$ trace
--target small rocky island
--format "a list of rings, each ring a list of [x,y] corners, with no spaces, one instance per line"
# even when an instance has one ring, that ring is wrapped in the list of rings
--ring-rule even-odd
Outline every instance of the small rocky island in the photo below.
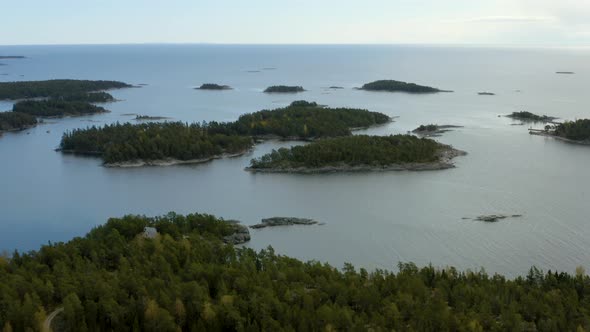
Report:
[[[291,86],[281,85],[277,85],[275,86],[271,86],[265,89],[264,92],[267,93],[294,93],[306,91],[305,90],[302,86]]]
[[[229,90],[233,89],[229,86],[227,85],[222,85],[211,83],[206,83],[194,89],[203,90]]]
[[[488,92],[478,92],[478,95],[485,96],[494,96],[495,94],[496,93]]]
[[[590,119],[579,119],[575,121],[569,121],[551,126],[549,125],[545,126],[544,130],[530,129],[529,133],[533,135],[547,136],[567,142],[586,145],[590,145]]]
[[[239,221],[235,220],[225,220],[226,224],[230,225],[231,230],[231,234],[223,236],[222,239],[224,243],[229,244],[237,245],[245,243],[251,240],[250,232],[247,226],[241,225]]]
[[[391,80],[380,80],[364,84],[359,90],[376,91],[399,92],[413,93],[420,94],[428,93],[449,92],[453,91],[442,90],[428,86],[419,85],[414,83],[409,83],[401,81]]]
[[[455,128],[462,128],[462,126],[450,125],[442,125],[431,124],[427,125],[421,125],[417,128],[411,132],[424,137],[434,137],[441,136],[441,134],[451,131]]]
[[[539,115],[529,112],[525,111],[521,111],[519,112],[514,112],[511,114],[505,116],[507,117],[521,121],[536,122],[552,122],[558,118],[550,116],[544,115]]]
[[[283,226],[300,225],[314,225],[319,223],[312,219],[301,218],[287,217],[273,217],[271,218],[261,219],[261,223],[250,226],[250,228],[259,229],[269,227]]]
[[[511,218],[519,218],[523,216],[520,214],[507,215],[501,214],[493,214],[491,215],[482,215],[472,219],[474,220],[475,221],[479,221],[491,223],[497,222],[504,219]],[[465,219],[470,219],[472,218],[462,218]]]
[[[313,173],[375,171],[393,171],[410,170],[415,171],[447,169],[455,167],[452,162],[453,158],[467,153],[426,138],[420,138],[410,135],[373,136],[359,135],[344,137],[318,140],[306,145],[287,148],[281,148],[259,158],[253,159],[246,171],[268,173],[297,173],[308,174]]]

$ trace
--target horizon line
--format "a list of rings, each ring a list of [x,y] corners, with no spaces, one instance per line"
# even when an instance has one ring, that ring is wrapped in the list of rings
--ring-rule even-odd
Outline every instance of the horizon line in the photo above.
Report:
[[[526,44],[504,43],[423,43],[419,42],[413,43],[329,43],[228,43],[206,42],[123,42],[119,43],[42,43],[20,44],[0,44],[0,47],[23,47],[46,46],[143,46],[141,45],[149,46],[151,45],[156,46],[160,45],[183,46],[198,45],[209,46],[413,46],[436,47],[483,47],[514,48],[546,48],[553,49],[557,48],[578,49],[583,49],[590,48],[590,45],[553,44]]]

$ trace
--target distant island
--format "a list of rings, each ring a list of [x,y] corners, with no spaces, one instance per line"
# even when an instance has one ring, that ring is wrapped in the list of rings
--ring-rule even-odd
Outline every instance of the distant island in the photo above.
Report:
[[[487,96],[494,96],[495,94],[496,93],[488,92],[478,92],[478,95]]]
[[[132,87],[132,85],[116,81],[95,81],[85,80],[55,79],[57,80],[33,81],[5,82],[0,82],[0,100],[4,100],[8,99],[12,100],[34,98],[66,98],[73,95],[78,95],[90,92],[95,92],[104,90],[126,88]]]
[[[553,137],[567,142],[588,145],[590,145],[590,119],[580,119],[573,121],[568,121],[552,126],[547,125],[544,130],[529,129],[530,134]]]
[[[0,55],[0,59],[23,59],[27,57],[24,56],[4,56]]]
[[[251,137],[234,135],[228,135],[210,132],[200,124],[187,124],[180,122],[151,122],[138,124],[115,124],[83,129],[78,129],[64,133],[58,150],[67,153],[101,156],[106,166],[141,166],[146,165],[163,166],[176,164],[199,163],[226,156],[243,154],[251,148],[253,144]]]
[[[536,122],[551,122],[557,119],[558,118],[550,116],[544,115],[539,115],[526,111],[521,111],[519,112],[514,112],[506,116],[507,117],[523,121]]]
[[[344,89],[344,87],[338,86],[330,86],[329,89]]]
[[[22,113],[14,112],[0,112],[0,133],[6,131],[17,131],[27,129],[35,126],[38,122],[36,117],[31,115]]]
[[[136,115],[135,120],[141,121],[150,120],[160,120],[169,119],[168,117],[158,116],[140,115]]]
[[[391,80],[380,80],[365,84],[360,88],[361,90],[374,91],[400,92],[415,93],[419,94],[422,93],[429,93],[448,92],[452,92],[450,91],[442,90],[428,86],[424,86],[413,83],[409,83],[401,81]]]
[[[303,87],[301,86],[292,86],[278,85],[276,86],[271,86],[265,89],[264,92],[267,93],[294,93],[301,92],[305,91]]]
[[[556,74],[575,74],[574,72],[570,71],[557,71]]]
[[[13,112],[17,112],[39,117],[55,117],[76,116],[87,115],[110,112],[102,107],[85,102],[77,101],[68,101],[53,99],[47,100],[28,100],[17,102],[13,107]]]
[[[462,126],[450,125],[442,125],[430,124],[428,125],[421,125],[417,128],[412,131],[414,133],[424,137],[428,137],[439,136],[444,133],[450,131],[454,128],[462,128]]]
[[[229,90],[233,89],[229,86],[227,85],[222,85],[210,83],[205,83],[207,84],[203,84],[199,87],[194,89],[203,90]]]
[[[252,159],[250,165],[246,170],[254,172],[287,173],[314,173],[337,172],[411,170],[435,170],[452,168],[451,159],[465,153],[429,139],[406,135],[378,136],[356,135],[346,137],[318,140],[306,145],[288,148],[281,148],[259,158]]]
[[[269,227],[285,226],[300,225],[315,225],[319,223],[312,219],[305,218],[283,217],[273,217],[271,218],[261,219],[261,223],[250,226],[250,228],[255,229],[259,229]]]

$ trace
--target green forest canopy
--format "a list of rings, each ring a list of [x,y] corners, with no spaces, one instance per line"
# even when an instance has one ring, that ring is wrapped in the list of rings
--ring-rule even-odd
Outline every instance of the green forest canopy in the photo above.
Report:
[[[22,113],[40,117],[53,117],[72,116],[85,115],[109,112],[102,107],[91,104],[87,102],[77,101],[69,101],[54,99],[49,99],[47,100],[30,100],[20,101],[13,105],[13,112]]]
[[[409,83],[400,81],[392,80],[380,80],[364,84],[361,88],[362,90],[377,91],[399,92],[418,93],[432,93],[441,92],[442,90],[428,86],[424,86],[413,83]]]
[[[360,109],[336,108],[325,108],[306,101],[298,101],[285,108],[273,110],[265,110],[240,116],[237,121],[225,123],[212,122],[200,124],[169,123],[151,124],[119,124],[75,130],[64,134],[60,146],[64,151],[102,155],[104,162],[109,163],[141,159],[146,160],[154,160],[166,158],[185,160],[206,158],[225,153],[233,153],[250,148],[252,144],[251,136],[260,136],[271,135],[288,138],[300,138],[309,139],[323,137],[331,137],[351,135],[351,128],[369,126],[389,122],[389,117],[383,114]]]
[[[276,86],[271,86],[267,87],[264,91],[266,93],[287,93],[302,92],[306,90],[302,87],[298,86],[274,85]]]
[[[26,114],[14,112],[0,112],[0,132],[4,131],[19,130],[25,129],[36,125],[37,121],[36,117]]]
[[[232,231],[231,225],[210,215],[194,214],[184,216],[171,213],[157,218],[130,216],[111,219],[84,236],[67,242],[44,245],[38,250],[0,258],[0,327],[17,331],[39,331],[41,322],[56,308],[65,308],[54,321],[66,331],[146,330],[152,331],[403,331],[582,331],[590,329],[590,279],[581,268],[573,275],[530,268],[528,275],[511,280],[499,275],[489,275],[484,272],[461,272],[452,267],[439,269],[429,266],[419,268],[411,263],[398,263],[399,271],[355,269],[350,263],[339,269],[315,261],[305,262],[276,254],[272,248],[256,252],[248,248],[238,249],[222,243],[220,238]],[[151,240],[140,235],[145,226],[155,227],[160,235]]]
[[[438,159],[437,152],[440,148],[440,144],[430,139],[420,138],[410,135],[372,136],[362,135],[318,140],[302,146],[296,146],[289,148],[281,148],[256,159],[252,159],[250,167],[254,169],[266,169],[318,168],[328,166],[358,166],[362,165],[383,166],[395,164],[432,162]]]
[[[229,126],[237,133],[243,135],[261,136],[272,135],[285,138],[290,137],[306,139],[325,137],[346,136],[351,134],[351,129],[366,127],[387,123],[391,120],[387,115],[362,109],[350,108],[333,108],[323,107],[314,102],[300,101],[295,101],[287,107],[271,110],[264,110],[253,113],[241,115],[238,120]]]
[[[573,140],[580,141],[585,141],[590,140],[590,119],[580,119],[573,121],[567,121],[556,126],[553,132],[555,135]]]
[[[187,160],[208,158],[220,155],[224,153],[234,153],[243,152],[253,145],[251,137],[243,136],[209,133],[206,126],[198,124],[187,124],[180,122],[164,122],[166,123],[116,124],[106,125],[102,127],[92,127],[84,129],[76,129],[63,135],[60,146],[63,151],[84,154],[94,154],[102,156],[105,163],[112,163],[137,160],[158,160],[170,158],[180,160]]]

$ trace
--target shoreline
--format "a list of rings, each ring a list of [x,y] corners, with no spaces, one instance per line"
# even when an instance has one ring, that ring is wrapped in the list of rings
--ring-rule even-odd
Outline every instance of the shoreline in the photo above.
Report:
[[[143,167],[150,166],[161,167],[179,165],[199,164],[204,163],[218,159],[227,158],[232,158],[241,156],[251,151],[251,148],[241,152],[230,154],[232,153],[225,153],[204,158],[185,160],[172,159],[146,160],[138,160],[121,162],[111,163],[104,163],[103,166],[110,168],[126,168]],[[62,152],[73,153],[71,152],[62,151]]]
[[[578,141],[559,136],[540,130],[533,129],[529,129],[529,134],[532,135],[547,137],[554,138],[554,139],[562,141],[573,144],[589,146],[590,145],[590,141]]]
[[[450,147],[452,146],[445,145],[437,152],[439,159],[438,161],[422,163],[416,163],[394,164],[382,166],[366,165],[335,165],[312,168],[301,167],[293,168],[255,168],[247,167],[243,170],[253,173],[280,173],[303,174],[341,173],[358,172],[375,172],[398,171],[428,171],[449,169],[457,167],[452,161],[455,157],[467,155],[467,152]]]

